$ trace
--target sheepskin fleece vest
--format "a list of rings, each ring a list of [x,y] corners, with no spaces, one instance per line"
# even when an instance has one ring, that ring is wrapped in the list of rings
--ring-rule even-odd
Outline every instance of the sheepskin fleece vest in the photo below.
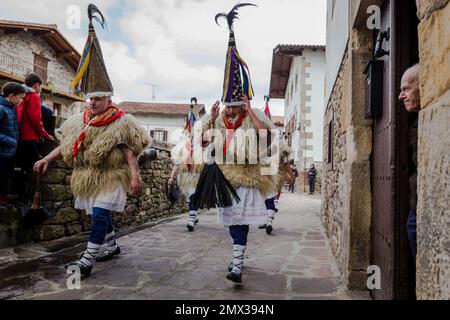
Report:
[[[272,175],[263,175],[260,169],[268,168],[268,164],[264,164],[259,161],[255,164],[222,164],[219,166],[224,175],[235,188],[241,187],[256,188],[265,196],[269,196],[280,191],[288,178],[285,165],[288,161],[292,151],[286,143],[284,139],[280,138],[278,151],[279,161],[278,170]],[[192,137],[185,137],[171,150],[172,159],[175,165],[179,166],[178,182],[182,192],[187,195],[197,184],[204,165],[194,164],[189,172],[183,161],[188,157],[188,150],[186,147],[186,141]],[[238,141],[237,137],[245,131],[254,129],[253,124],[249,115],[244,121],[241,127],[237,129],[233,140],[237,149],[246,147],[246,163],[251,155],[256,157],[257,150],[249,148],[249,145],[244,145]],[[219,148],[225,143],[226,127],[223,120],[220,116],[216,121],[215,128],[219,130],[220,134],[214,138],[215,144]],[[198,131],[206,131],[210,119],[210,115],[206,115],[196,122],[193,132]],[[255,115],[270,129],[279,130],[260,110],[254,109]],[[256,131],[253,130],[254,136],[256,139]]]
[[[127,145],[134,153],[138,157],[141,155],[145,147],[150,145],[151,141],[150,137],[133,116],[126,114],[107,126],[99,127],[89,127],[87,130],[87,135],[75,158],[72,157],[72,149],[77,138],[84,127],[83,118],[83,112],[71,117],[63,123],[61,127],[55,131],[56,136],[61,144],[62,155],[64,160],[73,170],[71,180],[71,188],[75,197],[82,196],[95,196],[102,192],[112,192],[119,182],[128,193],[131,189],[131,176],[130,169],[121,150],[117,146],[123,144]]]
[[[270,165],[261,160],[258,156],[259,148],[250,147],[250,143],[241,137],[248,136],[252,136],[256,140],[257,134],[250,116],[247,116],[240,127],[236,130],[233,139],[233,143],[235,146],[235,150],[245,150],[245,164],[237,164],[237,153],[235,156],[235,160],[234,164],[219,164],[219,167],[229,182],[235,187],[257,188],[263,196],[268,197],[279,192],[287,177],[284,164],[284,159],[289,156],[290,152],[289,148],[280,137],[277,153],[271,155],[278,158],[279,164],[272,174],[266,175],[262,174],[262,169],[268,169]],[[214,137],[214,142],[216,146],[223,146],[226,140],[227,128],[221,116],[219,116],[215,123],[215,128],[219,130],[220,134]],[[270,129],[279,130],[259,109],[253,109],[254,113],[263,124]],[[257,159],[257,164],[249,164],[249,159]],[[267,147],[271,150],[274,146],[274,141],[272,145]],[[208,123],[209,119],[203,122]]]
[[[183,193],[184,195],[188,196],[191,191],[196,188],[201,172],[203,168],[203,165],[195,165],[190,169],[192,170],[188,171],[186,166],[184,166],[180,167],[179,176],[179,181],[178,181],[180,189]]]
[[[194,164],[189,168],[184,162],[189,156],[189,150],[186,145],[187,143],[191,143],[191,137],[187,135],[184,135],[180,142],[171,150],[171,157],[174,164],[179,167],[178,176],[178,184],[183,194],[187,196],[193,191],[191,190],[196,188],[199,178],[203,168],[203,164]]]

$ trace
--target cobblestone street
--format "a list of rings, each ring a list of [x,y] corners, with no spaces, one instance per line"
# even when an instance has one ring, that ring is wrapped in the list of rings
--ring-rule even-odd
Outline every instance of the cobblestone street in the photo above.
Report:
[[[82,280],[80,290],[67,290],[64,263],[76,258],[84,245],[77,246],[21,263],[13,264],[1,270],[0,289],[0,298],[7,299],[188,299],[244,299],[255,300],[278,299],[369,299],[369,294],[347,294],[339,282],[339,272],[333,258],[320,221],[320,197],[314,196],[283,194],[274,225],[274,232],[269,236],[263,231],[253,226],[250,231],[242,285],[236,285],[226,280],[227,267],[231,259],[231,242],[227,229],[217,224],[215,211],[199,214],[200,221],[193,233],[188,232],[185,226],[187,220],[185,215],[163,221],[156,225],[119,238],[122,254],[112,261],[96,264],[90,277]],[[34,256],[33,250],[22,247],[22,255]]]

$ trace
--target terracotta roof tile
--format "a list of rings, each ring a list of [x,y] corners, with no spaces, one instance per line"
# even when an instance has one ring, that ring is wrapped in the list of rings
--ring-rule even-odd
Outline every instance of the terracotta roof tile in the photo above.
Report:
[[[272,121],[277,127],[284,128],[284,119],[286,118],[279,116],[272,116],[271,119]]]
[[[154,114],[169,115],[182,116],[187,115],[190,109],[190,104],[163,103],[155,103],[133,102],[123,102],[118,105],[125,111],[131,114]],[[203,110],[203,113],[206,105],[200,104],[194,106],[194,108],[197,115]]]
[[[273,123],[277,123],[278,122],[284,124],[284,117],[278,116],[272,116],[271,118]]]

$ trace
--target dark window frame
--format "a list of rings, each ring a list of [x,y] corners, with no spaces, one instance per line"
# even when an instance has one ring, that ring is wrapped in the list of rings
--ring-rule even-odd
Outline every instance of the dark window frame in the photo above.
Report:
[[[33,70],[34,73],[38,75],[42,79],[44,84],[46,84],[48,80],[48,70],[50,60],[48,59],[44,56],[40,54],[34,53]],[[46,65],[40,65],[41,62]]]
[[[159,129],[153,129],[155,130],[150,130],[150,136],[154,139],[160,141],[168,142],[168,132],[167,130]]]
[[[333,170],[334,166],[334,119],[332,118],[329,123],[328,126],[328,154],[327,161],[329,168],[329,170]]]

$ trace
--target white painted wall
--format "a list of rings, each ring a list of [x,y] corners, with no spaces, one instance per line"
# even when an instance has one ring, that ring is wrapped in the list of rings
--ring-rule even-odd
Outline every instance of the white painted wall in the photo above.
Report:
[[[300,122],[300,106],[301,102],[300,85],[299,87],[301,70],[302,68],[301,57],[294,57],[292,62],[289,79],[288,81],[285,98],[285,126],[287,127],[290,123],[292,118],[294,118],[295,123],[295,128],[298,129]],[[300,147],[300,131],[296,130],[292,134],[292,140],[293,158],[295,163],[297,163],[301,155],[299,151]],[[297,76],[298,78],[297,86],[295,86],[295,80]]]
[[[326,46],[326,85],[325,102],[327,103],[329,99],[336,80],[349,38],[349,17],[350,7],[349,0],[327,0],[327,23]]]
[[[157,115],[156,115],[135,114],[133,115],[147,131],[150,135],[150,130],[168,130],[168,143],[177,144],[182,136],[183,129],[185,125],[186,117],[184,116]]]
[[[285,99],[285,123],[287,127],[291,118],[295,117],[296,129],[302,124],[301,118],[302,90],[302,86],[301,75],[303,67],[303,63],[310,63],[312,66],[306,69],[306,73],[310,73],[310,77],[305,79],[305,85],[312,85],[312,90],[306,93],[311,97],[311,101],[305,103],[306,107],[311,107],[311,113],[306,115],[306,120],[311,120],[311,125],[306,127],[306,132],[313,133],[313,139],[307,139],[307,145],[313,145],[313,151],[306,151],[306,157],[310,157],[319,162],[323,160],[323,117],[324,113],[325,67],[325,52],[321,50],[304,49],[303,56],[295,57],[292,64]],[[304,139],[301,141],[300,131],[296,130],[293,134],[292,140],[293,158],[296,163],[302,159],[301,144],[304,144]]]
[[[314,149],[312,152],[308,151],[307,153],[307,157],[312,157],[315,162],[323,161],[323,124],[325,109],[324,97],[325,87],[325,75],[326,69],[325,56],[325,52],[318,50],[314,52],[311,50],[306,50],[305,54],[307,62],[311,62],[310,77],[307,81],[307,83],[312,85],[311,97],[311,101],[306,105],[311,107],[311,114],[306,117],[311,121],[312,125],[307,131],[313,133],[313,140],[308,140],[308,144],[313,145]]]

